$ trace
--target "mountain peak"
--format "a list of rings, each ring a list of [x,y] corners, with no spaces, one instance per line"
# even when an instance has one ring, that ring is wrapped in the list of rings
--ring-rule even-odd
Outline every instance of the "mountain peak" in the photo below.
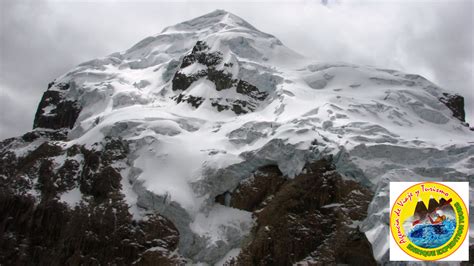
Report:
[[[246,21],[238,16],[231,13],[227,11],[220,9],[216,10],[211,12],[193,19],[179,23],[175,25],[165,28],[161,33],[178,32],[200,31],[208,29],[220,29],[227,28],[225,29],[238,28],[244,28],[255,31],[259,31]]]
[[[94,225],[85,213],[96,213],[97,205],[116,209],[121,220],[104,212],[104,218],[136,232],[149,233],[158,240],[167,229],[173,242],[159,247],[139,235],[130,240],[141,247],[120,261],[130,264],[152,249],[156,251],[144,260],[160,254],[182,256],[190,262],[216,263],[238,247],[244,252],[247,246],[239,246],[251,234],[269,236],[281,229],[267,223],[254,228],[254,209],[267,218],[274,216],[274,209],[287,199],[298,201],[308,178],[326,177],[317,182],[332,184],[325,190],[340,189],[353,180],[376,190],[367,219],[360,223],[361,239],[367,237],[374,247],[374,257],[383,264],[388,255],[386,239],[377,237],[381,230],[388,231],[386,206],[380,200],[388,202],[389,181],[400,181],[399,176],[420,177],[427,173],[449,174],[451,169],[457,170],[464,181],[470,174],[469,164],[473,153],[472,134],[463,122],[464,99],[460,96],[452,96],[421,76],[391,70],[340,63],[324,63],[300,56],[270,35],[259,31],[239,17],[221,9],[170,27],[161,34],[145,38],[128,50],[84,63],[50,83],[41,100],[35,117],[34,130],[20,137],[0,142],[0,165],[10,167],[0,167],[0,189],[8,188],[8,200],[23,199],[32,211],[28,222],[42,224],[35,217],[37,202],[48,202],[59,211],[58,217],[76,217],[76,209],[87,224]],[[346,221],[361,220],[366,213],[351,209],[358,216],[338,211],[340,204],[357,200],[358,205],[369,192],[352,185],[342,190],[355,192],[338,198],[341,202],[326,202],[320,219],[331,222],[324,213],[333,209]],[[434,199],[426,203],[419,199],[413,214],[422,219],[442,203]],[[322,247],[314,246],[293,256],[293,250],[284,253],[288,258],[303,259]],[[111,235],[120,245],[116,250],[129,249],[121,235]],[[260,184],[271,186],[268,190],[276,199],[252,192],[262,191]],[[12,248],[13,252],[32,240],[19,239]],[[108,223],[98,229],[97,239],[104,239]],[[285,185],[302,187],[294,193],[286,194]],[[256,251],[268,242],[248,243]],[[234,208],[233,198],[250,208]],[[74,230],[75,223],[68,223],[60,230]],[[161,230],[158,221],[168,221],[170,225]],[[149,214],[163,215],[163,219],[150,219]],[[340,236],[349,232],[344,228],[334,234]],[[312,164],[322,158],[328,158],[329,162]],[[284,244],[295,239],[276,239]],[[232,195],[230,203],[220,199]],[[251,258],[254,253],[241,253]],[[323,241],[333,243],[330,236]],[[318,197],[315,206],[322,206]]]

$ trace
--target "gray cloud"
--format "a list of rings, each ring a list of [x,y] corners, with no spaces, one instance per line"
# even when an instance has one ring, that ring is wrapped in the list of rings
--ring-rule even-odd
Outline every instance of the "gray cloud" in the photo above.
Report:
[[[0,4],[0,139],[21,134],[31,128],[35,110],[43,92],[49,82],[81,62],[126,49],[147,36],[156,34],[165,27],[206,13],[221,8],[239,15],[261,30],[277,36],[290,48],[321,61],[340,61],[395,69],[423,75],[447,89],[466,96],[468,120],[474,124],[473,37],[473,1],[422,1],[352,2],[340,0],[334,1],[325,1],[323,6],[320,1],[274,2],[166,2],[148,1],[134,2],[112,1],[28,1],[2,0]]]

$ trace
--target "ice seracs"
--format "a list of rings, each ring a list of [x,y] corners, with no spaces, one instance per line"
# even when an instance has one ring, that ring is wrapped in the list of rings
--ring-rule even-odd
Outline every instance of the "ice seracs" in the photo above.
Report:
[[[473,178],[474,134],[461,120],[460,100],[422,77],[397,71],[340,63],[327,63],[305,58],[285,46],[274,36],[261,32],[242,19],[228,12],[218,10],[205,15],[167,28],[157,35],[146,38],[127,50],[84,63],[54,81],[44,96],[35,118],[36,131],[62,129],[67,135],[56,142],[66,147],[78,145],[100,149],[108,136],[127,142],[130,150],[123,167],[122,191],[136,220],[147,213],[158,212],[171,221],[180,232],[179,252],[194,262],[214,263],[235,253],[248,235],[254,222],[250,213],[215,203],[215,197],[236,188],[240,181],[250,176],[258,167],[276,164],[286,177],[291,178],[300,173],[307,162],[331,156],[338,172],[373,189],[375,193],[367,218],[361,225],[361,229],[372,243],[375,258],[381,262],[387,260],[388,242],[388,185],[390,181],[427,180],[466,180]],[[64,202],[82,200],[75,189],[62,196]],[[12,145],[11,149],[19,151],[26,147]]]

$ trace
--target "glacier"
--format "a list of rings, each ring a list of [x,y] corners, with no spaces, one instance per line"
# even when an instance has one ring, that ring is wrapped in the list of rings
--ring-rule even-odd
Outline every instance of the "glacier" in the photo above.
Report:
[[[50,130],[48,121],[64,121],[62,126],[67,129],[67,139],[55,142],[66,148],[76,145],[95,147],[107,137],[118,137],[129,143],[131,152],[122,162],[122,190],[134,219],[141,220],[147,213],[158,212],[174,223],[180,233],[179,252],[196,263],[214,264],[238,252],[255,222],[252,213],[217,204],[214,200],[216,196],[235,189],[240,182],[261,166],[275,164],[286,177],[292,178],[302,171],[306,163],[329,156],[333,158],[337,171],[346,178],[358,181],[376,192],[366,217],[359,227],[372,244],[375,259],[382,263],[388,261],[388,217],[389,213],[388,186],[390,181],[454,180],[469,181],[474,178],[474,134],[462,119],[453,116],[453,110],[440,99],[448,99],[451,94],[421,76],[373,67],[336,62],[330,63],[304,57],[288,48],[274,36],[260,31],[239,17],[223,10],[218,10],[205,15],[164,29],[161,33],[146,38],[127,50],[81,64],[55,80],[48,89],[52,99],[38,108],[36,130]],[[82,200],[79,191],[71,190],[60,199],[73,206]],[[9,147],[19,155],[40,145],[41,139],[25,146],[20,145]],[[72,117],[58,118],[62,105],[72,105]],[[470,204],[470,219],[474,220],[474,205]]]

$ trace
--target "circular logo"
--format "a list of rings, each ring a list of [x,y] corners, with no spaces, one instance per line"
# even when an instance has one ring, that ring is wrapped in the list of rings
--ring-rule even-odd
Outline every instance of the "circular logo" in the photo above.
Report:
[[[455,191],[449,187],[443,184],[432,182],[425,182],[411,186],[399,195],[392,207],[390,215],[390,226],[392,236],[397,244],[404,252],[413,257],[420,260],[427,260],[431,261],[446,258],[458,249],[463,242],[467,234],[469,225],[468,220],[468,211],[463,201]]]

